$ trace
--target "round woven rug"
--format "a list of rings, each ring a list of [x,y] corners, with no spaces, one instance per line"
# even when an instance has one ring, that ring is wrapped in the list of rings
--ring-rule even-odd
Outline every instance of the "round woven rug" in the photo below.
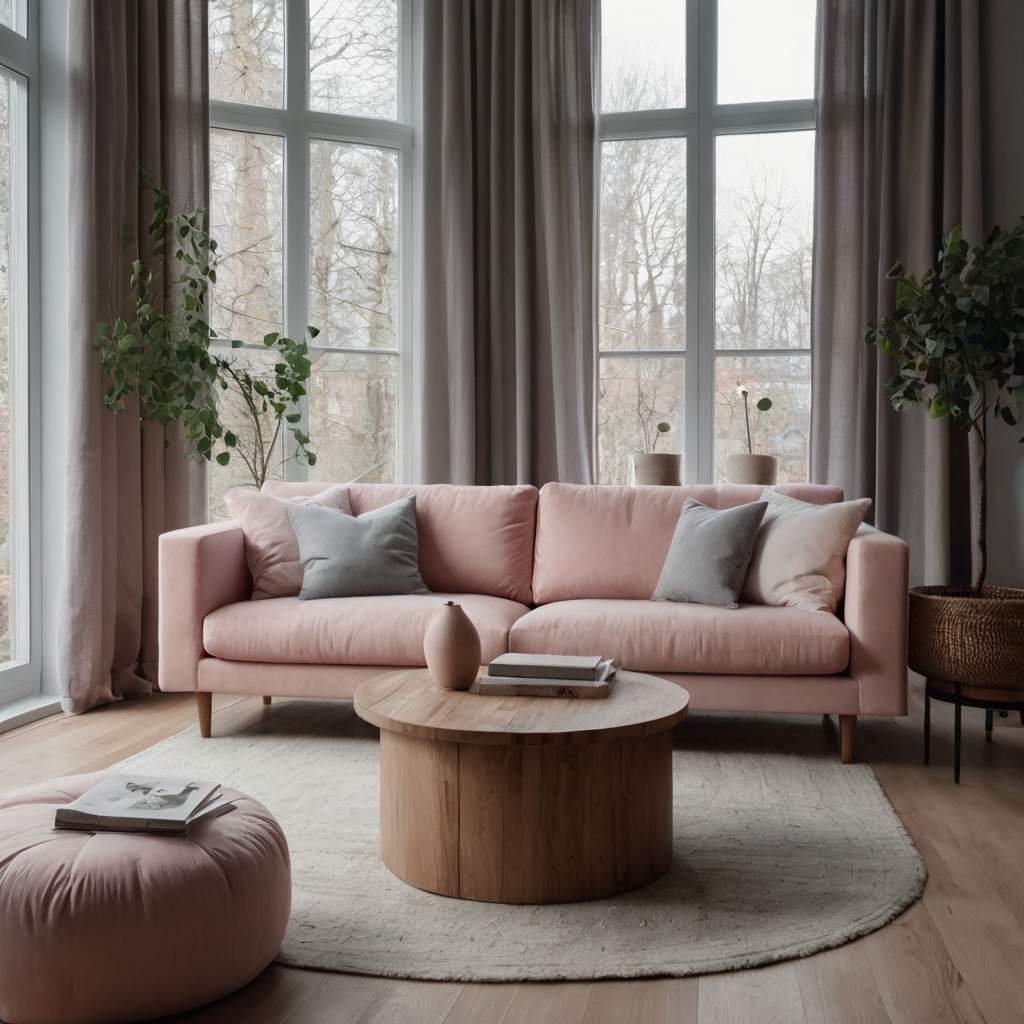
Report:
[[[675,862],[667,875],[644,889],[609,900],[554,906],[509,906],[458,900],[421,891],[391,875],[378,858],[378,747],[376,731],[356,718],[350,704],[286,701],[258,711],[234,729],[203,740],[195,726],[115,766],[115,770],[202,778],[237,787],[265,803],[285,828],[293,862],[293,911],[278,961],[287,965],[401,978],[455,981],[562,980],[690,975],[758,965],[830,948],[887,924],[920,895],[926,876],[924,864],[867,765],[840,765],[834,731],[817,719],[692,715],[677,730],[674,757]]]

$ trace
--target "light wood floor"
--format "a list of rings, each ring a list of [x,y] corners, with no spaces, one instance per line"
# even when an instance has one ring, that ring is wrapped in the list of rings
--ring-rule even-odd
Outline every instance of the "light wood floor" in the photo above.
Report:
[[[952,783],[952,709],[933,703],[933,764],[922,768],[922,690],[914,684],[911,715],[903,719],[861,719],[857,729],[856,758],[869,762],[926,860],[930,876],[923,898],[887,928],[835,950],[765,968],[692,978],[619,982],[485,985],[407,982],[271,967],[246,988],[208,1007],[172,1019],[177,1024],[422,1024],[662,1024],[901,1024],[905,1022],[979,1022],[1013,1024],[1024,1021],[1024,732],[1016,715],[996,721],[995,742],[983,743],[983,711],[965,711],[963,775],[959,788]],[[52,718],[0,735],[0,792],[46,778],[101,769],[172,734],[195,721],[194,701],[184,695],[159,694],[149,700],[108,707],[77,718]],[[265,712],[259,699],[223,699],[215,702],[214,729],[227,729]]]

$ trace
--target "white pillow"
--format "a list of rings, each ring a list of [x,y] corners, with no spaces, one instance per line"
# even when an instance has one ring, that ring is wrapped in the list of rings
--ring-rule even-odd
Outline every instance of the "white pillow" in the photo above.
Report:
[[[835,613],[844,591],[846,554],[849,543],[861,524],[871,503],[869,498],[820,505],[805,502],[766,488],[760,497],[768,503],[754,548],[740,600],[745,603],[795,607],[807,610]]]

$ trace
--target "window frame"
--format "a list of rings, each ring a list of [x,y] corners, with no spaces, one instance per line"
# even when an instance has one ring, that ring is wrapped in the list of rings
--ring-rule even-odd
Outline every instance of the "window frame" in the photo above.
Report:
[[[418,147],[419,99],[413,85],[417,75],[420,31],[414,0],[398,0],[398,121],[309,110],[309,0],[284,0],[284,105],[274,108],[210,99],[209,128],[274,135],[283,138],[283,327],[286,337],[304,338],[310,315],[310,143],[315,140],[388,148],[398,152],[399,281],[397,347],[309,345],[313,363],[324,353],[394,356],[398,361],[395,483],[412,479],[419,457],[413,446],[418,375],[415,357],[417,254],[419,207]],[[285,436],[287,460],[282,478],[289,481],[306,481],[309,468],[293,460],[294,441],[289,431]],[[308,433],[308,398],[298,403],[302,429]],[[228,348],[228,338],[217,338],[215,347]],[[247,343],[242,348],[266,351],[261,344]]]
[[[762,349],[717,349],[715,342],[715,282],[716,152],[718,136],[815,130],[815,99],[726,104],[717,103],[718,0],[686,0],[686,107],[597,114],[597,196],[600,203],[601,146],[604,142],[667,138],[686,138],[687,223],[686,260],[686,349],[626,350],[600,348],[600,333],[595,329],[595,364],[602,359],[637,357],[683,358],[685,370],[684,403],[684,483],[715,483],[715,372],[717,357],[811,355],[810,348]],[[599,473],[599,430],[600,374],[595,371],[594,425],[595,479]]]
[[[41,220],[40,194],[39,15],[37,2],[18,3],[17,30],[0,24],[0,62],[6,76],[19,84],[11,110],[12,135],[19,134],[11,153],[10,269],[9,285],[13,299],[10,343],[12,396],[11,449],[11,530],[10,534],[12,647],[16,656],[0,667],[0,707],[41,692],[41,581],[40,354],[40,242]]]

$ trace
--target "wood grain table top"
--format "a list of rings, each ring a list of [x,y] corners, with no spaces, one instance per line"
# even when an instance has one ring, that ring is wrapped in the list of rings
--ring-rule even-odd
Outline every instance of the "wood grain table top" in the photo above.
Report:
[[[689,693],[672,682],[642,673],[619,671],[608,699],[584,699],[518,696],[503,697],[439,689],[426,669],[409,669],[380,675],[359,686],[355,695],[355,710],[360,717],[379,728],[426,739],[479,744],[577,744],[645,737],[673,727],[687,715]]]

